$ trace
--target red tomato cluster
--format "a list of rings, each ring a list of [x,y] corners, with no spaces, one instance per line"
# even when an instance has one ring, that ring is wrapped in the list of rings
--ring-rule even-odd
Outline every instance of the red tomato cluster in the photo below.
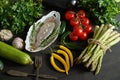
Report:
[[[71,26],[73,26],[73,31],[69,34],[69,38],[73,41],[77,41],[78,39],[85,40],[88,38],[88,34],[92,32],[92,26],[90,25],[90,21],[86,16],[86,12],[84,10],[80,10],[77,12],[75,12],[71,10],[70,10],[66,12],[65,15],[65,19],[69,21]]]

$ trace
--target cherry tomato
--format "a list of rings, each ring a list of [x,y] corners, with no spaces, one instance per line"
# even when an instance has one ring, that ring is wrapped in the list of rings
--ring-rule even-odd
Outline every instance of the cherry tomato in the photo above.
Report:
[[[86,40],[88,38],[88,34],[86,32],[82,32],[82,34],[78,37],[82,40]]]
[[[73,32],[75,35],[80,36],[81,36],[81,35],[83,31],[83,30],[80,26],[76,26],[75,28],[74,26]]]
[[[83,10],[79,10],[77,13],[77,14],[80,19],[86,17],[86,12]]]
[[[84,31],[88,33],[88,34],[92,32],[92,26],[90,25],[85,25]]]
[[[73,27],[78,26],[79,26],[80,20],[79,22],[79,18],[74,18],[70,20],[70,23]]]
[[[70,40],[73,41],[77,41],[78,40],[78,36],[74,35],[74,33],[72,31],[69,35]]]
[[[66,12],[65,15],[65,19],[68,20],[72,20],[70,19],[75,18],[75,12],[74,12],[70,10]]]
[[[86,18],[82,18],[81,20],[81,23],[84,25],[86,25],[90,23],[90,20],[89,19],[85,17]]]

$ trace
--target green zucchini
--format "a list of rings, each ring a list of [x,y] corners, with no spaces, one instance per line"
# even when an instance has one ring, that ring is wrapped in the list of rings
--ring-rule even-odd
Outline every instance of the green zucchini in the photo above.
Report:
[[[4,66],[3,62],[0,60],[0,70],[3,70]]]
[[[31,58],[28,54],[13,47],[1,41],[0,42],[0,57],[3,57],[4,58],[12,61],[23,65],[29,64],[33,64],[33,62]]]

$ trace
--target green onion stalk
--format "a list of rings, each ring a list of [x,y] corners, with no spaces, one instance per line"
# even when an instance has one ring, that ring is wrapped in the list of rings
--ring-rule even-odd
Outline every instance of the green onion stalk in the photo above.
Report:
[[[95,26],[95,30],[93,36],[93,38],[92,39],[88,39],[88,43],[89,43],[88,45],[82,52],[75,60],[76,64],[80,64],[80,63],[84,64],[85,67],[90,69],[90,71],[94,73],[96,76],[100,71],[101,67],[103,58],[106,53],[107,50],[110,50],[111,51],[110,47],[111,47],[116,44],[120,41],[120,33],[115,30],[114,29],[112,25],[108,24],[104,25],[106,24],[102,24],[101,26]]]

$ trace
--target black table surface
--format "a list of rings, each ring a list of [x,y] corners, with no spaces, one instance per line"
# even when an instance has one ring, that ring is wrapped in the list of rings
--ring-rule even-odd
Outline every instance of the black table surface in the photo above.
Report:
[[[48,74],[58,77],[58,80],[119,80],[120,78],[120,41],[119,43],[111,47],[112,52],[107,51],[107,52],[104,57],[103,60],[101,69],[99,74],[97,75],[95,75],[91,72],[87,70],[81,65],[74,65],[70,70],[68,75],[67,75],[64,73],[56,72],[58,71],[54,70],[50,63],[50,59],[49,61],[50,55],[48,53],[50,52],[49,48],[48,48],[43,51],[42,51],[35,53],[29,53],[28,51],[28,53],[34,61],[34,59],[35,55],[39,55],[43,57],[43,62],[42,66],[40,70],[40,74]],[[6,74],[6,71],[12,69],[26,72],[31,73],[35,73],[34,65],[24,65],[26,66],[19,65],[10,61],[2,59],[4,63],[4,68],[1,72],[0,70],[0,80],[35,80],[35,77],[16,77],[10,76]],[[41,79],[41,78],[38,80],[51,80],[49,79]],[[120,16],[118,15],[117,19],[120,20]],[[58,43],[57,39],[56,41],[53,45]],[[119,27],[118,32],[120,32],[120,28]]]

